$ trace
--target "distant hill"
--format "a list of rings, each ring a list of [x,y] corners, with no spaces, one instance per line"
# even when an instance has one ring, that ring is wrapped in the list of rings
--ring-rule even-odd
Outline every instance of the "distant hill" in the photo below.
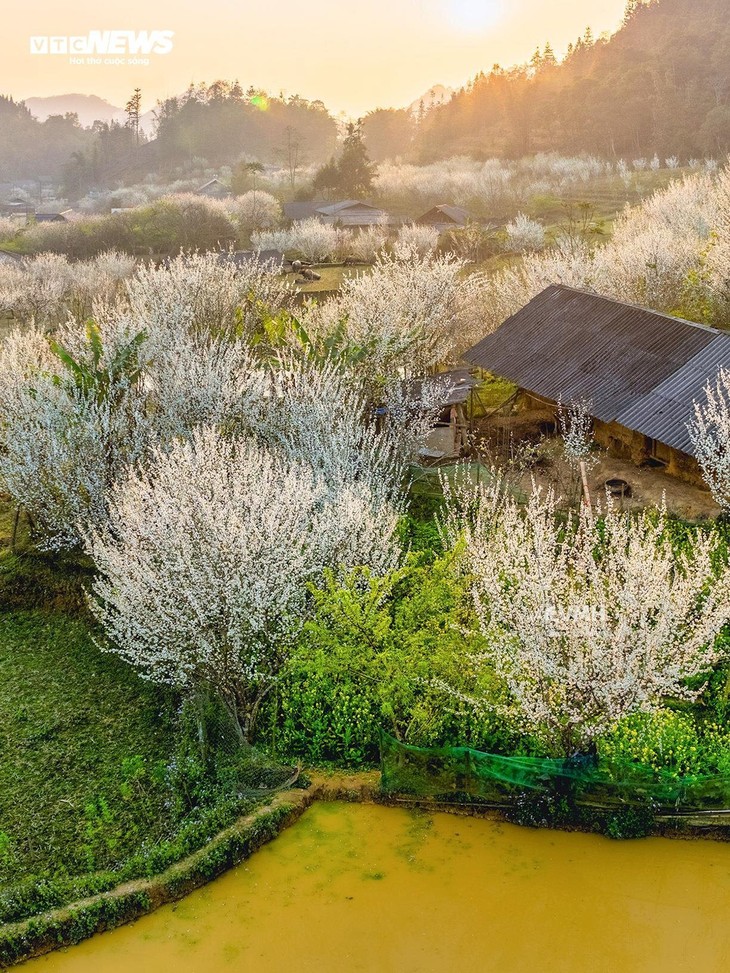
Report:
[[[421,162],[458,154],[523,156],[544,150],[572,154],[584,152],[627,158],[676,155],[682,159],[711,155],[718,159],[730,151],[730,24],[727,0],[629,0],[623,26],[613,37],[594,40],[589,31],[572,45],[565,59],[559,64],[549,46],[534,55],[529,65],[479,75],[445,104],[430,111],[419,131],[414,149]]]
[[[124,110],[95,95],[74,93],[47,97],[33,97],[25,99],[25,104],[34,116],[43,121],[52,115],[77,114],[80,124],[84,127],[90,127],[95,121],[126,123],[126,115]],[[154,118],[151,110],[142,115],[139,126],[148,134],[152,133]]]
[[[408,106],[408,110],[414,114],[418,114],[422,107],[427,111],[439,105],[447,103],[454,93],[454,89],[445,86],[440,84],[436,84],[430,88],[423,95],[416,99]]]

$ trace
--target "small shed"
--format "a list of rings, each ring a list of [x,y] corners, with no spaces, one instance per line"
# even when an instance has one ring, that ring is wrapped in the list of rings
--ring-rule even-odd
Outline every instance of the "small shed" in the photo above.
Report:
[[[402,385],[405,400],[417,404],[424,399],[424,385],[436,381],[443,385],[443,394],[438,420],[428,434],[420,451],[421,458],[425,461],[435,463],[457,458],[465,452],[469,445],[469,433],[470,425],[468,403],[472,392],[480,383],[468,368],[458,368],[452,370],[407,380]]]
[[[441,232],[465,227],[470,221],[470,215],[466,209],[450,204],[438,204],[415,220],[416,224],[433,227]]]
[[[522,405],[552,406],[581,399],[590,403],[596,442],[637,465],[648,464],[664,467],[668,473],[695,484],[703,482],[686,425],[693,415],[693,401],[701,400],[706,383],[714,380],[720,367],[730,368],[730,334],[722,331],[592,293],[556,284],[547,288],[464,355],[466,362],[509,379],[520,388]]]

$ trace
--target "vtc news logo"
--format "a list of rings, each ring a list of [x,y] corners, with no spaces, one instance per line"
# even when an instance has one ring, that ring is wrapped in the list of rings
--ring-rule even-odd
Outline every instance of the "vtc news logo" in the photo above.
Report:
[[[168,30],[140,31],[142,32],[118,30],[103,31],[94,30],[85,35],[67,36],[36,35],[30,37],[30,54],[35,55],[148,55],[153,54],[166,55],[172,51],[174,31]]]

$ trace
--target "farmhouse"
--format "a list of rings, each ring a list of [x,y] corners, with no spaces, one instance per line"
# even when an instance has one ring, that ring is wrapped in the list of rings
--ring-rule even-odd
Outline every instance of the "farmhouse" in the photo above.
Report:
[[[34,218],[37,223],[54,222],[68,222],[73,210],[68,209],[60,212],[36,212]]]
[[[337,202],[320,201],[316,202],[294,202],[283,205],[285,218],[292,222],[313,218],[320,220],[321,222],[351,227],[366,227],[390,221],[387,213],[373,205],[357,200],[346,200]]]
[[[226,186],[217,178],[213,178],[201,186],[195,191],[195,195],[204,196],[210,198],[214,198],[221,199],[228,198],[232,195],[230,189]]]
[[[466,362],[515,382],[521,391],[518,401],[524,408],[551,406],[580,399],[590,402],[596,441],[610,451],[639,465],[647,464],[665,467],[666,472],[693,483],[702,482],[687,429],[694,401],[700,399],[708,379],[713,380],[720,366],[730,367],[730,334],[663,314],[563,286],[550,286],[465,354]]]
[[[441,232],[465,227],[470,219],[469,212],[461,207],[448,204],[440,204],[431,209],[418,218],[415,222],[420,225],[431,226]]]

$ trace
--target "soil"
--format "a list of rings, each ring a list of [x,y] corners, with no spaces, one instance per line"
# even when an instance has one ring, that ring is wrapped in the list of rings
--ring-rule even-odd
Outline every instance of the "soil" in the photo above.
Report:
[[[555,488],[559,495],[569,501],[575,502],[580,495],[580,485],[575,474],[563,457],[561,443],[554,430],[554,414],[550,409],[524,411],[507,415],[495,415],[476,424],[475,435],[478,453],[484,463],[502,466],[513,457],[515,486],[524,493],[530,493],[533,479],[539,485]],[[631,495],[612,499],[618,509],[635,510],[666,503],[668,512],[687,520],[700,520],[717,517],[720,513],[708,490],[683,481],[667,474],[664,470],[646,465],[640,467],[600,449],[595,453],[589,475],[589,486],[593,502],[605,506],[606,481],[613,479],[624,480],[629,486]],[[537,448],[531,463],[520,471],[519,454],[525,442]]]

